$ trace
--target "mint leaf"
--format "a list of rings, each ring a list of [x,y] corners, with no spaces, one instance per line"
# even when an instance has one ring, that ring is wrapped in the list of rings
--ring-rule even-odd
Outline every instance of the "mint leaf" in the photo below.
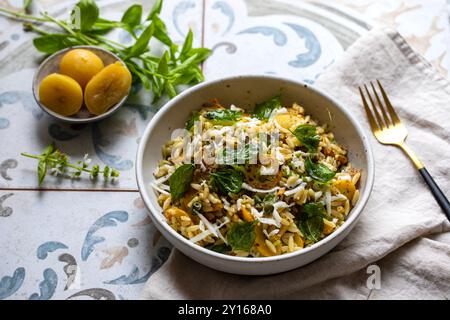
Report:
[[[319,241],[321,236],[323,232],[324,224],[323,220],[325,213],[325,209],[323,203],[316,202],[318,203],[308,203],[304,205],[301,213],[300,213],[298,226],[303,235],[309,240],[313,242]]]
[[[204,118],[210,120],[213,124],[226,126],[227,125],[231,125],[238,121],[241,117],[243,113],[241,112],[235,111],[228,109],[220,109],[216,110],[210,111],[204,114]]]
[[[173,200],[177,200],[177,199],[181,198],[188,189],[189,188],[193,178],[194,168],[195,170],[195,165],[191,164],[183,164],[175,170],[175,172],[171,175],[169,179],[170,193]]]
[[[225,195],[229,193],[237,193],[241,191],[244,178],[242,172],[231,167],[221,167],[214,172],[210,173],[211,179],[211,183],[220,193]]]
[[[273,111],[279,108],[281,108],[282,104],[281,103],[281,95],[277,95],[264,102],[257,104],[256,105],[253,111],[253,116],[261,120],[267,120],[271,115]]]
[[[239,222],[233,223],[230,229],[227,234],[227,240],[229,244],[233,250],[238,250],[249,251],[252,247],[256,237],[255,229],[256,221],[252,222]]]
[[[309,156],[307,157],[305,161],[305,169],[308,175],[313,179],[321,183],[326,183],[335,177],[335,173],[326,166],[322,164],[317,163],[317,164],[313,163]]]
[[[297,127],[292,133],[301,143],[304,146],[311,152],[315,152],[317,149],[319,145],[320,140],[320,136],[316,133],[316,126],[305,124]]]

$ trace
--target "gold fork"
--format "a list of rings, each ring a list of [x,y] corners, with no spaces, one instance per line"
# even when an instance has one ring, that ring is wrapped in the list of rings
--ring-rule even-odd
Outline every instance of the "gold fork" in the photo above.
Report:
[[[406,127],[402,123],[394,109],[387,95],[380,82],[376,80],[383,99],[384,105],[373,83],[371,81],[372,95],[369,91],[368,87],[364,84],[364,90],[359,86],[359,90],[364,107],[373,133],[378,141],[383,144],[396,146],[401,148],[408,156],[417,168],[424,180],[427,184],[436,200],[444,212],[449,221],[450,219],[450,205],[449,201],[421,162],[412,150],[405,144],[405,140],[408,134]],[[365,97],[366,94],[372,108],[370,108]]]

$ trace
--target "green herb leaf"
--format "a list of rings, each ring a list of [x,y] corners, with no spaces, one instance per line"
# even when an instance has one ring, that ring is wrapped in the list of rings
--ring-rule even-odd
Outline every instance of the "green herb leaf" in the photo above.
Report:
[[[191,117],[186,123],[186,130],[191,130],[191,127],[192,129],[195,123],[195,122],[199,121],[200,117],[198,112],[194,111]]]
[[[323,232],[324,224],[323,220],[325,213],[325,209],[323,203],[308,203],[304,205],[301,213],[299,217],[299,221],[298,225],[300,230],[307,239],[314,242],[318,242]]]
[[[253,245],[256,237],[255,229],[256,221],[252,222],[239,222],[233,223],[230,229],[227,234],[227,240],[229,244],[233,250],[238,250],[249,251]]]
[[[48,54],[52,54],[56,52],[65,48],[77,45],[82,44],[79,40],[75,38],[65,34],[50,34],[44,35],[33,39],[33,43],[35,47],[38,51],[43,52]]]
[[[148,51],[148,45],[150,40],[153,35],[155,27],[153,23],[152,23],[144,30],[132,47],[129,48],[128,53],[126,58],[136,57]]]
[[[242,171],[236,169],[232,167],[221,167],[214,172],[210,173],[211,179],[211,183],[220,193],[225,195],[229,193],[237,193],[241,191],[244,179]]]
[[[156,1],[151,10],[146,20],[151,20],[156,16],[160,14],[162,7],[163,0],[157,0]]]
[[[168,67],[168,63],[169,57],[167,50],[162,56],[159,62],[157,72],[162,75],[167,75],[169,71]]]
[[[46,147],[43,151],[41,155],[45,157],[47,157],[55,151],[55,147],[54,143],[52,143]]]
[[[29,13],[31,8],[32,2],[32,0],[24,0],[23,3],[24,11],[27,13]]]
[[[256,159],[257,155],[258,149],[257,145],[251,144],[245,144],[244,146],[237,149],[230,149],[224,148],[221,155],[223,158],[218,160],[225,164],[248,164],[251,159]],[[227,152],[230,151],[230,154]]]
[[[227,126],[227,125],[231,125],[238,121],[241,117],[243,113],[238,111],[234,111],[229,109],[217,109],[219,110],[208,111],[208,112],[204,114],[204,118],[210,120],[213,124]]]
[[[304,146],[311,152],[315,152],[317,149],[319,145],[320,140],[320,136],[316,133],[316,126],[305,124],[297,127],[292,133],[301,143]]]
[[[274,209],[273,204],[277,201],[278,197],[275,193],[271,193],[273,194],[267,194],[262,201],[262,209],[263,209],[265,214],[269,214],[273,212]]]
[[[121,22],[125,24],[130,30],[134,30],[141,22],[142,14],[142,6],[137,4],[131,6],[126,10],[121,19]]]
[[[224,254],[231,251],[232,249],[231,247],[225,244],[218,244],[220,245],[215,245],[207,246],[206,248],[215,252]]]
[[[192,48],[193,40],[193,34],[191,29],[189,29],[189,31],[186,37],[181,50],[180,54],[180,58],[183,60],[187,59],[189,57],[188,55]]]
[[[74,7],[79,8],[72,11],[72,22],[75,26],[75,27],[83,32],[90,30],[97,20],[99,16],[99,9],[97,5],[94,0],[80,0]]]
[[[326,166],[322,164],[317,163],[317,164],[313,163],[309,156],[307,157],[305,161],[305,169],[308,175],[313,179],[318,182],[322,183],[326,183],[332,179],[335,175],[335,173]]]
[[[279,108],[281,108],[282,104],[281,103],[281,95],[277,95],[264,102],[257,104],[256,105],[253,111],[253,116],[261,120],[267,120],[271,115],[273,111]]]
[[[169,179],[170,193],[173,200],[177,200],[177,199],[181,198],[188,189],[192,181],[195,165],[191,164],[183,164],[175,170],[175,172],[171,175]]]
[[[41,186],[43,182],[46,175],[47,169],[47,164],[45,160],[40,160],[38,163],[38,182],[39,186]]]
[[[170,47],[172,47],[173,44],[171,39],[168,35],[168,32],[165,23],[157,16],[155,16],[152,20],[152,22],[155,26],[155,30],[153,36],[164,44]],[[176,45],[171,49],[175,48],[177,49]]]

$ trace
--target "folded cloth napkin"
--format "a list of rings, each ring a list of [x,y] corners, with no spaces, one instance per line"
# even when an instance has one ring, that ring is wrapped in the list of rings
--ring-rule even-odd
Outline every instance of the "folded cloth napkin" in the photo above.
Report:
[[[450,226],[418,172],[403,153],[395,147],[381,145],[372,136],[357,90],[358,86],[376,79],[381,81],[400,117],[409,130],[408,145],[415,150],[444,192],[450,196],[449,166],[450,152],[450,86],[446,79],[436,72],[433,67],[412,49],[398,33],[382,29],[373,29],[354,43],[343,56],[318,79],[316,86],[333,96],[351,111],[363,126],[371,140],[375,159],[376,174],[373,192],[358,224],[345,240],[329,253],[309,265],[282,274],[270,276],[239,276],[215,271],[193,261],[174,249],[169,259],[148,281],[142,293],[142,299],[278,299],[325,298],[344,299],[425,298],[450,299]],[[380,267],[380,289],[374,288],[366,283],[377,283],[369,279],[375,267],[368,268],[371,264]]]

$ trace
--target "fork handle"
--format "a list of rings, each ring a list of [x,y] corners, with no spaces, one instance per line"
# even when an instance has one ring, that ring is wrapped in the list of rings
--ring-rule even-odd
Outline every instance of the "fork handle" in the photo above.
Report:
[[[431,191],[434,197],[444,212],[448,220],[450,221],[450,203],[449,201],[436,183],[425,167],[423,167],[418,170],[427,184]]]

